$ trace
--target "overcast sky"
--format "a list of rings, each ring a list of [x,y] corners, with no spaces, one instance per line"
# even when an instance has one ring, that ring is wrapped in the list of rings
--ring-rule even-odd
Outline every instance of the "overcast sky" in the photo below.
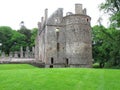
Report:
[[[58,8],[62,8],[64,9],[64,13],[69,12],[74,12],[75,7],[75,3],[79,3],[83,4],[83,8],[87,8],[87,14],[92,17],[91,25],[93,26],[97,24],[97,22],[98,18],[103,14],[99,12],[98,6],[99,4],[105,1],[106,0],[0,0],[0,26],[9,26],[14,29],[19,29],[20,27],[19,25],[21,21],[24,21],[26,27],[30,29],[33,28],[37,27],[37,23],[40,21],[42,16],[44,16],[44,9],[47,8],[48,8],[48,15],[52,14],[52,12],[53,12]],[[107,23],[106,18],[104,18],[105,16],[103,18],[104,20],[103,23],[106,27],[107,25]]]

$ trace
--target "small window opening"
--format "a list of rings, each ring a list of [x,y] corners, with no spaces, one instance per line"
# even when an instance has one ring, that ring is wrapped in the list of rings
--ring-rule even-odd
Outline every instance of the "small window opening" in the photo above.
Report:
[[[87,17],[87,22],[89,22],[89,19]]]
[[[59,32],[56,32],[57,37],[57,41],[59,37]]]
[[[57,51],[59,51],[60,47],[59,43],[57,43]]]

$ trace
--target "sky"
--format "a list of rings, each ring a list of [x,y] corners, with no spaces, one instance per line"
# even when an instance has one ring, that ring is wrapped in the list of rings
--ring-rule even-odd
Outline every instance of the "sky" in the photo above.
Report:
[[[104,17],[103,18],[103,20],[102,24],[107,27],[108,23],[106,16],[107,18],[107,16],[103,14],[103,13],[99,11],[98,6],[101,3],[105,1],[106,0],[0,0],[0,26],[10,26],[11,28],[16,30],[20,28],[20,22],[23,21],[24,21],[25,26],[30,29],[35,28],[37,27],[37,23],[41,21],[41,17],[44,16],[44,11],[47,7],[48,9],[48,16],[49,16],[58,8],[63,8],[65,16],[66,12],[75,12],[75,3],[78,3],[83,4],[83,8],[86,8],[87,10],[87,15],[89,15],[90,16],[92,20],[91,21],[91,26],[97,25],[98,24],[97,21],[100,16]]]

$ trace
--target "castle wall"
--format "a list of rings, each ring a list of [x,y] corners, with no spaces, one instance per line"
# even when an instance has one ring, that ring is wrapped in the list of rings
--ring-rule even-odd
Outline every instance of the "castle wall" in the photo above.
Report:
[[[39,39],[39,61],[46,62],[44,61],[45,57],[45,32],[43,31],[39,37],[40,41]]]
[[[44,23],[45,23],[43,16],[41,19],[41,24],[39,21],[38,26],[38,32],[35,44],[35,56],[36,60],[41,62],[45,62],[45,35],[46,37],[45,32],[45,27],[44,29],[45,25]]]
[[[64,37],[65,39],[64,29],[62,25],[61,26],[61,22],[63,18],[63,12],[61,8],[60,8],[54,12],[48,20],[47,27],[47,44],[46,42],[47,47],[46,50],[47,48],[46,59],[46,65],[48,68],[51,64],[53,67],[61,67],[65,66],[62,64],[65,64],[65,59],[64,61],[65,55],[65,41]],[[60,31],[57,31],[58,30]]]

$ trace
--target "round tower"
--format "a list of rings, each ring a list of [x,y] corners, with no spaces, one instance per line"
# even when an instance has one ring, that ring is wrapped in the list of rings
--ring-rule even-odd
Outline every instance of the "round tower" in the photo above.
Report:
[[[69,15],[65,17],[64,17],[66,29],[66,59],[70,67],[91,67],[92,65],[92,54],[91,37],[91,28],[90,24],[91,18],[87,15],[86,14],[86,9],[82,10],[82,5],[80,4],[76,4],[75,9],[75,14]]]

